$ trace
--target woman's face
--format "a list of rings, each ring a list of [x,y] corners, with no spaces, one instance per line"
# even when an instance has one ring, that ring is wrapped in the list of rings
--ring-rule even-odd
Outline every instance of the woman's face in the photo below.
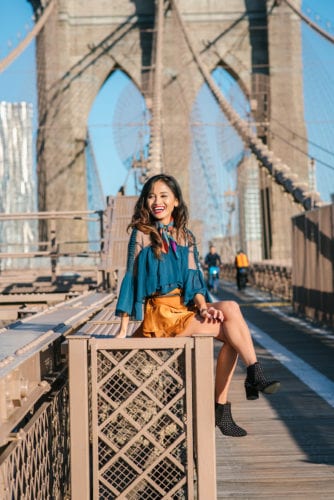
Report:
[[[162,223],[166,225],[171,221],[172,213],[174,209],[179,203],[177,199],[174,195],[171,189],[162,181],[156,181],[152,186],[147,198],[147,208],[152,216],[157,220]]]

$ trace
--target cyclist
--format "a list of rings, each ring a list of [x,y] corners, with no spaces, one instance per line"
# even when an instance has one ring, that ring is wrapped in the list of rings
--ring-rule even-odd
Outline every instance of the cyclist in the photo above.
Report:
[[[237,273],[236,275],[237,285],[238,289],[241,290],[246,287],[246,284],[248,280],[248,274],[249,262],[246,254],[240,249],[240,251],[239,249],[235,258],[235,265]]]
[[[219,278],[219,273],[221,265],[221,259],[219,255],[216,251],[215,245],[210,245],[209,252],[206,256],[204,261],[206,270],[208,268],[208,289],[211,290],[216,291]]]

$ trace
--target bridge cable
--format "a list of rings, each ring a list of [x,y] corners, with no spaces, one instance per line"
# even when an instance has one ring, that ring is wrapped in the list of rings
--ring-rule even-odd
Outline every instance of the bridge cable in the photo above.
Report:
[[[302,205],[306,211],[317,206],[318,206],[320,201],[318,193],[308,191],[308,185],[299,181],[298,175],[293,173],[290,168],[279,159],[275,155],[263,142],[255,133],[250,130],[250,126],[246,121],[242,119],[225,98],[208,70],[201,60],[194,48],[178,8],[176,0],[169,0],[175,10],[178,21],[189,49],[203,77],[228,120],[238,133],[243,141],[250,149],[264,167],[268,170],[275,182],[283,187],[293,197],[295,202]]]
[[[290,0],[283,0],[289,7],[292,10],[308,25],[315,31],[327,40],[332,43],[334,43],[334,37],[329,34],[329,33],[322,29],[315,23],[301,12]]]
[[[274,121],[282,128],[286,131],[291,133],[300,139],[305,143],[308,143],[320,150],[330,155],[330,156],[334,156],[334,152],[322,146],[315,142],[310,140],[306,137],[295,132],[295,131],[279,121],[278,119],[272,118],[272,121]],[[326,165],[333,169],[334,169],[334,165]],[[308,154],[304,152],[307,156],[308,156]]]
[[[304,150],[291,143],[280,135],[275,131],[274,134],[275,136],[293,149],[298,151],[305,156],[312,159],[321,164],[330,170],[334,170],[334,165],[328,163],[320,159],[316,155],[311,155]],[[302,136],[296,133],[287,127],[283,125],[277,120],[273,120],[281,126],[285,130],[293,134],[304,142],[308,143],[317,148],[321,151],[332,156],[334,156],[333,152]]]
[[[162,63],[163,27],[164,13],[163,8],[164,0],[156,0],[155,38],[155,50],[154,73],[153,88],[152,107],[151,130],[148,156],[147,173],[148,176],[158,174],[162,172]]]
[[[21,42],[18,46],[11,51],[5,58],[0,61],[0,73],[4,71],[15,59],[21,55],[21,54],[35,37],[37,36],[44,26],[52,12],[56,4],[56,0],[50,0],[50,2],[44,10],[43,13],[36,23],[33,28]]]

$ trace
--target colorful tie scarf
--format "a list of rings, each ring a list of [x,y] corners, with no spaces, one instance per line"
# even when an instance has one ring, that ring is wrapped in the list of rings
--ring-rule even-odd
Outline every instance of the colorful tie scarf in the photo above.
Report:
[[[172,236],[172,231],[174,224],[173,218],[170,223],[166,225],[163,224],[159,222],[157,224],[158,229],[161,236],[165,253],[168,253],[169,249],[169,247],[171,247],[176,257],[178,258],[177,246],[176,242]]]

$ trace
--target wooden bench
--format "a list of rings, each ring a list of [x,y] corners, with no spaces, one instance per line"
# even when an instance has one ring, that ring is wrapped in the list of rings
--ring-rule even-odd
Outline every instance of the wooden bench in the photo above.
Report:
[[[115,303],[114,303],[106,307],[84,325],[80,330],[81,333],[93,336],[104,337],[114,337],[119,329],[121,319],[115,315]],[[130,320],[128,328],[127,336],[131,337],[134,332],[138,327],[140,325],[140,321]]]
[[[127,252],[129,237],[127,230],[128,225],[131,219],[137,198],[136,196],[119,196],[108,198],[108,204],[105,217],[104,226],[104,244],[101,261],[98,269],[101,274],[101,281],[106,289],[119,291],[120,283],[123,277],[126,268]]]

